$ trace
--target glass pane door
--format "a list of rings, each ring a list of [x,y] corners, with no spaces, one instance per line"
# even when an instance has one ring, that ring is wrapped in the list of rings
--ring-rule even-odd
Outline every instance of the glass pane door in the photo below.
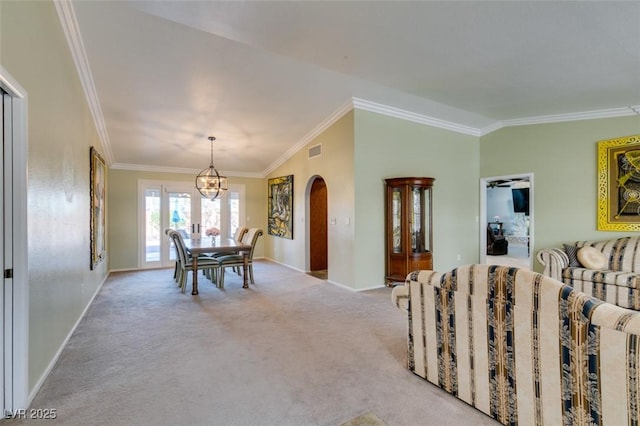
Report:
[[[190,191],[178,190],[175,189],[171,190],[166,190],[166,208],[164,217],[168,218],[169,224],[168,226],[181,233],[182,237],[186,240],[192,238],[192,222],[191,218],[192,206],[192,197]],[[167,237],[163,235],[163,260],[162,265],[165,266],[176,260],[176,251],[173,242]]]
[[[240,208],[240,196],[239,192],[229,190],[229,197],[228,201],[229,207],[229,236],[232,237],[235,233],[237,229],[240,225],[240,219],[241,215]]]
[[[166,186],[159,182],[147,182],[140,182],[140,190],[142,195],[141,204],[143,209],[141,213],[140,240],[139,250],[140,256],[140,267],[147,268],[171,266],[176,258],[176,253],[172,243],[165,233],[165,229],[170,227],[180,232],[185,239],[191,238],[192,228],[192,186],[188,184]]]
[[[201,215],[200,222],[202,226],[201,233],[203,237],[207,236],[207,230],[214,228],[220,231],[220,235],[225,238],[229,238],[233,236],[237,228],[243,224],[243,211],[242,206],[244,198],[244,185],[229,185],[229,190],[219,198],[212,201],[203,197],[199,197],[201,205],[200,209]]]
[[[202,197],[193,187],[192,183],[152,181],[140,180],[139,188],[141,210],[140,214],[139,262],[141,268],[167,267],[172,266],[176,258],[176,252],[171,241],[163,232],[169,227],[179,232],[184,239],[207,237],[207,230],[217,228],[224,238],[232,236],[236,228],[244,224],[244,185],[230,185],[230,189],[224,196],[212,201]]]
[[[146,189],[144,197],[145,203],[144,228],[144,262],[160,262],[161,222],[160,218],[161,210],[160,204],[161,204],[160,189]]]
[[[175,191],[167,190],[167,195],[168,201],[167,206],[168,210],[166,216],[169,217],[169,226],[180,233],[184,239],[190,239],[193,232],[194,233],[198,231],[191,225],[193,224],[191,215],[192,209],[192,198],[191,191]]]
[[[204,237],[211,235],[216,236],[216,232],[219,236],[221,232],[221,202],[220,198],[213,200],[201,197],[200,203],[201,205],[201,218],[200,222],[201,226],[201,236]]]

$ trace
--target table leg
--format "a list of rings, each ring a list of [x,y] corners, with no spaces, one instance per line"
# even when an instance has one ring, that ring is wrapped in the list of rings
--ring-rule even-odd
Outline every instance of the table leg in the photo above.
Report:
[[[198,289],[198,281],[197,283],[198,278],[197,257],[198,256],[193,256],[192,259],[193,270],[192,272],[193,276],[192,285],[192,295],[197,295],[199,294]]]
[[[243,288],[248,288],[248,277],[247,279],[248,273],[248,253],[245,252],[243,255]]]

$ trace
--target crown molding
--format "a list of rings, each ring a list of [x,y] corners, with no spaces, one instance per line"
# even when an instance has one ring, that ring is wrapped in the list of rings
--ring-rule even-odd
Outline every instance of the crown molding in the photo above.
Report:
[[[473,136],[481,136],[480,129],[443,120],[420,114],[373,102],[358,98],[352,98],[354,108],[360,109],[384,115],[431,126]]]
[[[505,127],[618,117],[640,115],[640,105],[582,112],[532,117],[499,121],[480,129],[412,112],[354,97],[331,114],[261,173],[250,173],[238,172],[228,173],[229,176],[258,178],[264,178],[285,162],[320,134],[346,114],[355,108],[413,122],[477,137],[484,136]],[[149,166],[119,163],[115,165],[109,137],[81,35],[71,0],[53,0],[81,82],[102,148],[103,154],[108,166],[114,169],[178,173],[199,173],[191,169]]]
[[[266,177],[277,168],[306,146],[309,143],[336,122],[353,109],[353,103],[350,101],[344,104],[326,118],[298,142],[288,150],[277,160],[262,172],[262,177]]]
[[[482,129],[480,134],[483,136],[505,127],[510,127],[526,125],[543,124],[574,121],[621,117],[627,116],[640,115],[640,105],[632,105],[634,106],[597,110],[562,114],[531,117],[516,119],[499,121]]]
[[[113,156],[104,118],[90,68],[86,53],[73,6],[70,0],[54,0],[55,7],[71,52],[94,122],[102,148],[104,158],[109,166],[113,163]]]
[[[169,167],[124,163],[116,163],[110,166],[110,169],[115,170],[135,171],[146,172],[172,173],[181,174],[190,174],[195,176],[203,170],[200,169]],[[229,177],[261,178],[265,177],[259,173],[244,172],[236,171],[229,171],[219,170],[218,172],[222,175]]]

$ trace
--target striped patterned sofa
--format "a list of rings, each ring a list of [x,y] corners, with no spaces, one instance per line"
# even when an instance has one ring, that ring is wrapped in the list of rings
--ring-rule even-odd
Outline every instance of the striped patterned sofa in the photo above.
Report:
[[[592,246],[604,254],[608,260],[606,269],[600,270],[588,269],[569,257],[567,250],[556,248],[540,250],[537,254],[537,259],[544,267],[543,274],[551,277],[575,288],[580,291],[619,306],[636,310],[640,310],[640,237],[623,237],[621,238],[599,241],[578,241],[566,246],[569,250],[573,247],[579,249],[586,246]]]
[[[392,298],[397,307],[408,312],[408,367],[411,371],[504,424],[543,425],[639,425],[640,418],[640,312],[628,310],[589,296],[546,276],[528,270],[494,265],[467,265],[443,274],[432,271],[416,271],[408,275],[405,285],[393,288]]]

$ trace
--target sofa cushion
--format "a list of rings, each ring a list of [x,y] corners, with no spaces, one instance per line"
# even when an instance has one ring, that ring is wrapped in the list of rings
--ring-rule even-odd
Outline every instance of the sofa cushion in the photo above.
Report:
[[[586,246],[579,249],[577,253],[577,258],[581,265],[585,267],[590,269],[599,270],[603,269],[607,267],[608,261],[607,257],[602,252],[595,248],[590,246]]]
[[[633,237],[624,237],[615,239],[599,241],[578,241],[574,244],[579,248],[586,246],[590,246],[594,247],[603,253],[608,258],[608,266],[604,269],[615,271],[636,272],[640,273],[640,235]]]
[[[578,260],[577,255],[578,250],[579,248],[575,245],[563,244],[565,253],[566,253],[569,260],[569,267],[580,267],[581,265]]]
[[[589,295],[624,308],[636,310],[640,310],[640,275],[634,273],[615,271],[606,271],[581,268],[565,268],[561,281],[574,288]]]
[[[594,283],[615,285],[625,287],[640,289],[640,275],[635,273],[606,270],[597,270],[581,267],[574,268],[565,268],[563,271],[563,282],[570,285],[572,280],[584,281]]]

